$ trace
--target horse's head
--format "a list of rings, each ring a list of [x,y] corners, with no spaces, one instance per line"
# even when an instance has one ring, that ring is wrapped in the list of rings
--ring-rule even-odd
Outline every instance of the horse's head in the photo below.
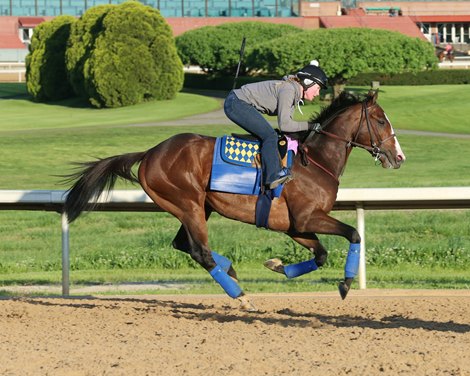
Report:
[[[379,160],[384,168],[399,168],[405,160],[405,156],[394,133],[391,123],[384,111],[377,102],[378,91],[370,91],[367,96],[363,99],[347,92],[341,93],[328,107],[324,108],[320,114],[311,119],[311,123],[321,124],[320,128],[315,129],[315,132],[325,135],[330,138],[340,140],[346,143],[348,147],[355,146],[368,150],[376,160]]]
[[[356,135],[354,141],[359,146],[363,146],[378,160],[379,160],[384,168],[399,168],[406,159],[394,132],[392,124],[384,111],[377,102],[378,91],[370,91],[366,98],[362,102],[361,114],[359,127]]]

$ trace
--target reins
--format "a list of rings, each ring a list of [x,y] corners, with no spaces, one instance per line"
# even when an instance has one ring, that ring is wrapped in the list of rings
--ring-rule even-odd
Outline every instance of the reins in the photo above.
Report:
[[[377,162],[381,154],[385,154],[380,148],[381,145],[390,139],[397,136],[393,133],[388,137],[382,140],[377,144],[374,139],[374,134],[371,124],[367,104],[367,100],[363,100],[362,103],[361,115],[358,130],[353,140],[349,140],[345,138],[324,130],[323,127],[324,127],[341,112],[345,110],[345,109],[335,113],[330,118],[326,120],[322,127],[315,128],[311,131],[346,143],[346,148],[358,147],[366,150],[370,152]],[[306,165],[310,162],[334,179],[339,186],[339,179],[332,172],[322,165],[311,158],[308,154],[308,148],[303,145],[301,151],[303,155],[302,158],[303,164]],[[371,146],[359,143],[356,141],[359,135],[364,119],[366,124],[370,139],[370,144]],[[376,134],[375,135],[378,138]]]

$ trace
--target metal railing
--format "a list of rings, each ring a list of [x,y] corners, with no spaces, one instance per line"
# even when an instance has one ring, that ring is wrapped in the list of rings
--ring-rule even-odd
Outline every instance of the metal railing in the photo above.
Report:
[[[362,239],[359,272],[359,288],[366,289],[366,251],[365,210],[436,209],[470,209],[470,187],[440,187],[438,188],[378,188],[340,189],[333,210],[355,210],[357,219],[357,229]],[[62,238],[62,294],[65,296],[69,295],[70,275],[70,264],[69,225],[66,216],[63,212],[63,206],[66,195],[65,191],[0,190],[0,210],[33,210],[57,212],[61,214]],[[131,211],[138,212],[161,211],[142,190],[114,190],[105,198],[101,198],[97,201],[100,205],[96,207],[95,211]]]

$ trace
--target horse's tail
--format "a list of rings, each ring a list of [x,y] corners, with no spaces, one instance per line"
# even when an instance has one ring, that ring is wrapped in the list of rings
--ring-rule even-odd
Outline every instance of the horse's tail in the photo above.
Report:
[[[128,180],[135,183],[140,183],[132,168],[136,163],[141,162],[148,151],[143,152],[131,153],[96,160],[91,162],[79,163],[80,169],[74,173],[66,176],[68,182],[74,182],[73,186],[67,191],[67,196],[65,202],[64,209],[69,222],[74,221],[85,209],[93,210],[97,203],[89,204],[89,200],[96,199],[101,195],[103,191],[107,192],[113,189],[115,182],[118,177]]]

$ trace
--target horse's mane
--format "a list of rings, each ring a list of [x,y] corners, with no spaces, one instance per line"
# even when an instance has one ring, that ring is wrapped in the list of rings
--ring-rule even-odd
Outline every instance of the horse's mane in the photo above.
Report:
[[[323,124],[328,120],[334,115],[341,112],[349,107],[361,102],[365,99],[359,96],[346,91],[342,91],[340,95],[333,100],[329,106],[323,107],[319,113],[314,113],[308,122],[314,123],[318,123]]]
[[[309,120],[309,123],[319,123],[323,125],[330,119],[335,115],[340,113],[351,106],[360,103],[365,100],[366,96],[362,96],[354,94],[349,92],[343,91],[340,95],[333,100],[330,105],[322,107],[319,113],[314,113]],[[291,137],[300,141],[300,142],[304,142],[308,135],[309,135],[310,131],[304,131],[302,132],[293,133]]]

